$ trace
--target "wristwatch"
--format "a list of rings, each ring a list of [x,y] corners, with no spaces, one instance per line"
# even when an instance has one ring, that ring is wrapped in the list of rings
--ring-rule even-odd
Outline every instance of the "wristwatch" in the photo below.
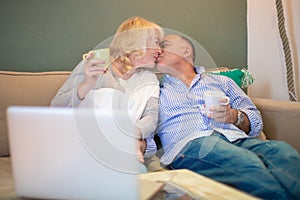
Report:
[[[237,117],[237,122],[235,124],[236,126],[240,126],[244,121],[245,120],[244,115],[240,110],[238,110]]]

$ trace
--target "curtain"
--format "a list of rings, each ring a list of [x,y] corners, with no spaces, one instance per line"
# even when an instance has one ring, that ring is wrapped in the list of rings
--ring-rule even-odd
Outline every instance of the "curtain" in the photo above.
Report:
[[[260,1],[262,0],[247,0],[248,11],[247,15],[248,35],[248,68],[255,78],[255,83],[248,88],[248,94],[253,97],[258,97],[282,100],[290,100],[287,81],[285,55],[278,27],[277,19],[276,0]],[[296,100],[300,102],[300,73],[299,66],[300,44],[300,0],[282,0],[285,22],[285,28],[290,47],[293,66],[293,78]]]

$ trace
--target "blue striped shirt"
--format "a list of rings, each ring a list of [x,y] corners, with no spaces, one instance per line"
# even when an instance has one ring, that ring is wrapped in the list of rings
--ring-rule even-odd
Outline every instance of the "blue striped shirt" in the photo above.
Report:
[[[202,67],[196,67],[197,74],[189,87],[188,87],[178,79],[168,75],[164,75],[160,91],[160,106],[159,123],[157,131],[162,143],[164,152],[163,156],[161,158],[161,162],[166,165],[170,164],[183,147],[190,141],[197,138],[211,135],[215,129],[222,134],[231,142],[241,138],[254,137],[260,134],[263,124],[261,114],[249,98],[232,79],[225,76],[205,73]],[[209,90],[218,90],[224,92],[230,99],[230,104],[231,108],[240,110],[246,114],[250,122],[250,131],[248,135],[233,124],[216,122],[206,116],[204,106],[204,92]]]

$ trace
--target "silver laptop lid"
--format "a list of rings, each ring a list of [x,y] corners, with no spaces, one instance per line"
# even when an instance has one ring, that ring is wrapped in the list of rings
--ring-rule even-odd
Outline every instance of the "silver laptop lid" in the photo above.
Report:
[[[126,112],[115,110],[112,112],[108,110],[95,111],[94,110],[67,108],[33,107],[10,107],[7,111],[10,148],[15,185],[15,189],[18,196],[35,198],[68,199],[138,199],[137,173],[140,167],[135,154],[136,148],[136,141],[134,137],[134,128],[131,123]]]

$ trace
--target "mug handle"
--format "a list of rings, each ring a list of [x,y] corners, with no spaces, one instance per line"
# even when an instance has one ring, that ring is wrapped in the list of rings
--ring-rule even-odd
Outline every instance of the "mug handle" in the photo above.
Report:
[[[88,55],[88,53],[86,53],[82,55],[82,59],[85,60],[86,60],[86,58]]]
[[[89,51],[89,52],[82,55],[82,59],[84,60],[88,60],[86,58],[89,54],[93,52],[94,51]]]
[[[223,97],[221,97],[226,99],[226,102],[222,103],[219,104],[222,105],[228,105],[230,102],[230,98],[226,96]]]

